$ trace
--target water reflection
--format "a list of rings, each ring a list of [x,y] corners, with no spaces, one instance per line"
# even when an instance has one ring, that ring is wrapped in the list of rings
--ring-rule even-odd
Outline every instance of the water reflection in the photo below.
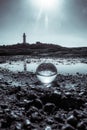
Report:
[[[24,58],[23,60],[15,61],[8,61],[5,63],[1,63],[0,65],[0,69],[5,69],[15,72],[25,72],[25,73],[29,71],[30,72],[34,72],[34,73],[36,72],[36,68],[41,64],[41,61],[43,64],[44,59],[26,59]],[[69,58],[69,60],[66,61],[64,58],[63,60],[57,59],[49,59],[50,64],[51,63],[55,63],[53,64],[55,65],[57,69],[59,74],[65,74],[69,73],[70,74],[74,74],[78,72],[82,74],[87,74],[87,65],[86,63],[82,63],[77,60],[78,61],[74,60],[71,59],[71,62]]]
[[[24,64],[23,62],[24,66],[22,67],[24,67],[24,71],[26,74],[27,70],[27,63],[25,58],[24,60]]]

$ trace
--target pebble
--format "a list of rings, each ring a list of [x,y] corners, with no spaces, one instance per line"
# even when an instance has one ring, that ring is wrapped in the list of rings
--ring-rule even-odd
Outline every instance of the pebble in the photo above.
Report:
[[[1,108],[4,109],[8,108],[8,104],[7,106],[6,103],[4,104],[0,104]]]
[[[86,127],[85,123],[82,121],[83,122],[79,122],[77,126],[77,129],[80,130],[87,130]]]
[[[51,103],[47,103],[46,105],[45,103],[44,110],[45,112],[49,113],[49,114],[53,112],[56,107],[55,104]]]
[[[52,130],[50,126],[46,126],[45,130]]]
[[[31,124],[30,120],[28,119],[27,118],[24,122],[24,125],[27,126]]]
[[[2,120],[1,123],[1,128],[7,128],[8,126],[8,124],[6,120]]]
[[[75,130],[71,125],[67,124],[63,126],[61,130]]]
[[[75,117],[72,115],[67,118],[67,123],[68,123],[73,126],[76,127],[76,126],[78,122],[76,118],[77,117]]]
[[[39,109],[41,109],[43,105],[42,101],[40,99],[36,99],[35,101],[34,99],[33,106],[34,106]]]
[[[15,127],[15,130],[22,130],[22,124],[21,123],[17,123]]]
[[[64,123],[64,118],[62,118],[60,114],[56,114],[54,117],[54,119],[60,123]]]
[[[31,115],[31,122],[37,122],[42,120],[42,119],[41,115],[37,112],[33,113]]]

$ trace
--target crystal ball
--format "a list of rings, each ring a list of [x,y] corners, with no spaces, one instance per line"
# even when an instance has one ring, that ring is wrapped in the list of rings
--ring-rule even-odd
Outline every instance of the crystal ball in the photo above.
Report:
[[[45,84],[48,84],[54,81],[57,75],[57,69],[55,65],[51,63],[42,63],[37,67],[36,71],[36,75],[39,80],[40,81]]]

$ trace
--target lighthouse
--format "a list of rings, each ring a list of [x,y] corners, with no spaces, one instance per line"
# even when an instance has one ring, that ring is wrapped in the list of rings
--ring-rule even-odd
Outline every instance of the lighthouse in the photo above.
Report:
[[[26,35],[27,34],[23,33],[23,44],[26,44]]]

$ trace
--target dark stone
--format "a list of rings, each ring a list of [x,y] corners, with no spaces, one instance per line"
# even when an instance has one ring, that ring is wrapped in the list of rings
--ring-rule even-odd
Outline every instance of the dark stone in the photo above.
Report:
[[[38,109],[36,107],[32,106],[26,113],[28,117],[29,116],[33,113],[38,112]]]
[[[76,118],[77,117],[75,117],[72,115],[68,117],[67,120],[68,123],[73,126],[76,127],[76,126],[78,122]]]
[[[80,130],[86,130],[86,126],[84,122],[83,121],[79,123],[78,122],[77,129]]]
[[[3,110],[0,110],[0,115],[3,114]]]
[[[33,104],[33,100],[24,100],[25,108],[26,112]]]
[[[12,120],[20,120],[20,117],[13,111],[12,110],[10,115]]]
[[[15,127],[15,130],[22,130],[22,124],[21,123],[17,123]]]
[[[75,130],[71,125],[67,124],[63,126],[61,130]]]
[[[56,108],[55,104],[51,103],[47,103],[44,107],[44,111],[48,113],[48,114],[52,113],[55,109]]]
[[[6,120],[2,120],[1,123],[1,128],[7,128],[8,126],[8,124]]]
[[[22,94],[18,93],[17,92],[16,97],[19,101],[21,99],[21,95]]]
[[[50,117],[51,118],[47,118],[46,122],[48,122],[46,123],[50,125],[54,124],[54,119]]]
[[[70,92],[66,92],[65,95],[67,98],[71,98],[72,94]]]
[[[29,119],[26,119],[24,122],[24,126],[28,126],[32,124],[31,123]]]
[[[60,114],[56,114],[54,117],[54,119],[60,123],[64,123],[64,118],[62,118]]]
[[[35,101],[34,99],[33,106],[34,106],[39,109],[41,109],[43,105],[41,100],[40,99],[36,99]]]
[[[31,122],[38,122],[42,121],[43,118],[42,117],[38,112],[34,112],[36,113],[32,113],[31,116]]]
[[[0,104],[1,108],[4,109],[8,108],[8,105],[6,104]]]
[[[29,92],[28,99],[31,100],[35,100],[37,97],[37,95],[32,92],[30,94]]]
[[[53,104],[58,105],[60,100],[61,100],[61,93],[59,92],[53,91],[55,92],[51,94],[50,97],[50,102],[55,103]]]

